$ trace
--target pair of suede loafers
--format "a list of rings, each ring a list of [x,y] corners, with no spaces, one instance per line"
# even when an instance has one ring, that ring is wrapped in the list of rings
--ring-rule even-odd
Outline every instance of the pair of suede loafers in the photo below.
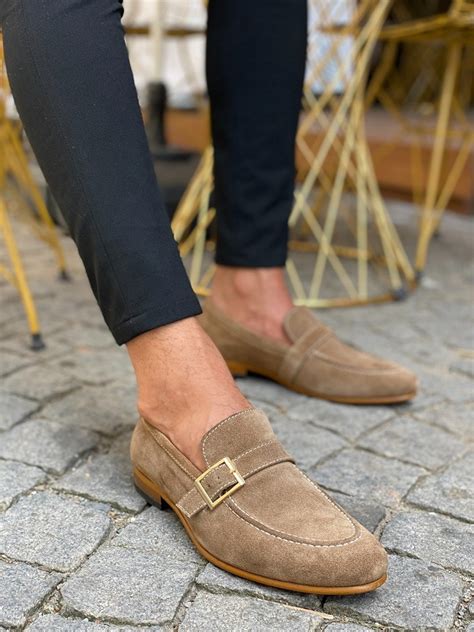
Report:
[[[377,539],[348,514],[300,470],[275,436],[263,411],[251,407],[225,419],[207,433],[201,441],[202,457],[208,468],[202,473],[159,431],[143,419],[139,420],[132,437],[131,452],[136,487],[149,502],[163,508],[170,507],[177,515],[195,546],[204,558],[228,572],[259,583],[288,590],[320,594],[356,594],[374,590],[385,582],[387,574],[387,555]],[[201,322],[219,348],[234,374],[258,373],[274,380],[294,390],[309,395],[339,402],[364,404],[401,402],[413,397],[416,391],[416,377],[408,371],[394,364],[377,359],[344,344],[305,308],[295,308],[288,313],[284,327],[292,345],[288,346],[262,338],[233,322],[208,303]]]

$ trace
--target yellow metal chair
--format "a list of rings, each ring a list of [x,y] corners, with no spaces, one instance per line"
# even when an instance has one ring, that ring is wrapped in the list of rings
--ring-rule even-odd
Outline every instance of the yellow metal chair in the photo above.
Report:
[[[474,75],[474,0],[453,0],[447,12],[420,18],[410,18],[410,4],[398,1],[394,6],[404,18],[400,23],[384,26],[379,37],[384,43],[383,61],[375,74],[367,96],[369,102],[376,98],[400,122],[403,133],[415,138],[414,149],[416,153],[413,163],[414,199],[419,203],[421,211],[420,227],[415,262],[418,277],[425,268],[430,241],[439,224],[474,145],[474,124],[466,113],[473,95]],[[409,71],[397,76],[393,71],[393,62],[401,44],[408,52]],[[434,138],[426,174],[421,163],[421,146],[426,138]],[[456,142],[456,155],[450,166],[446,164],[446,150],[450,142]],[[435,119],[423,115],[431,103],[436,115]],[[423,60],[423,65],[417,64],[419,58]],[[421,88],[417,86],[423,78]],[[403,101],[406,96],[409,103]]]
[[[0,265],[0,276],[16,288],[22,301],[31,335],[31,347],[35,350],[43,349],[44,345],[37,312],[32,294],[27,279],[25,270],[9,216],[11,211],[9,201],[11,196],[19,192],[27,202],[19,205],[25,212],[21,214],[38,236],[49,245],[55,254],[61,279],[68,280],[68,276],[64,254],[54,226],[42,196],[31,174],[28,161],[21,142],[21,128],[8,118],[6,112],[6,100],[8,93],[8,84],[1,57],[0,59],[0,218],[0,234],[4,238],[8,263]],[[7,186],[10,190],[7,202]],[[2,52],[2,47],[0,42],[0,55]]]
[[[414,273],[379,191],[365,134],[365,94],[368,72],[374,49],[392,1],[364,0],[356,4],[347,0],[334,3],[327,0],[313,0],[313,7],[319,17],[315,29],[330,39],[325,51],[308,69],[304,97],[307,112],[298,130],[297,147],[305,162],[303,183],[296,193],[295,203],[290,222],[295,237],[294,248],[315,249],[315,264],[307,289],[298,277],[297,266],[289,259],[288,268],[294,287],[300,287],[298,301],[312,307],[359,304],[403,298],[414,279]],[[327,278],[328,263],[338,281],[344,295],[324,296],[322,290]],[[342,244],[337,237],[337,229],[346,224]],[[301,237],[309,234],[311,240],[308,245]],[[314,95],[315,82],[321,91]],[[332,69],[328,80],[327,67]],[[344,23],[338,18],[345,16]]]

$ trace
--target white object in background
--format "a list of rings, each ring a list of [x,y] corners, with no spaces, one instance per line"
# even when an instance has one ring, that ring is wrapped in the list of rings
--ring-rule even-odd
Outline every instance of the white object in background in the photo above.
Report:
[[[166,84],[170,103],[175,104],[186,102],[197,92],[206,93],[205,72],[205,37],[200,35],[188,37],[183,40],[162,37],[163,26],[153,24],[158,20],[168,27],[204,28],[206,23],[206,9],[202,0],[124,0],[124,20],[126,24],[141,25],[148,24],[151,28],[152,37],[132,37],[127,40],[131,62],[140,99],[143,106],[146,96],[146,87],[150,81],[161,80]],[[318,27],[334,24],[343,25],[350,22],[356,9],[356,0],[321,0],[309,3],[308,27],[309,35],[308,50],[307,77],[311,77],[311,70],[328,54],[336,36],[339,41],[335,47],[335,52],[328,60],[321,72],[312,83],[312,88],[315,93],[321,93],[325,85],[333,79],[342,58],[346,59],[352,54],[353,38],[322,33]],[[348,64],[345,76],[339,78],[336,90],[342,93],[353,68]],[[183,64],[192,65],[191,72]],[[185,56],[182,50],[186,47]],[[189,81],[190,73],[193,80]]]
[[[308,57],[306,71],[307,80],[311,81],[312,90],[316,94],[321,94],[326,86],[332,81],[343,60],[347,60],[352,55],[353,37],[328,34],[321,31],[321,27],[328,26],[342,26],[350,23],[356,10],[356,0],[322,0],[318,2],[309,2],[308,27],[309,38],[308,45]],[[353,70],[352,65],[348,63],[345,74],[341,72],[334,92],[343,92]],[[311,72],[325,60],[320,72],[316,72],[313,80]],[[334,45],[334,51],[330,56],[329,53]]]
[[[150,79],[152,83],[158,83],[163,81],[162,65],[163,65],[163,42],[165,22],[165,8],[163,0],[155,0],[154,3],[153,13],[150,25],[150,32],[152,51],[152,67],[153,71]]]
[[[138,26],[148,25],[151,29],[151,37],[129,37],[127,43],[136,85],[142,106],[146,105],[147,89],[148,82],[160,80],[164,82],[168,91],[168,100],[172,105],[190,101],[195,93],[206,93],[205,72],[205,35],[195,35],[181,39],[175,38],[159,38],[164,26],[204,29],[206,24],[206,9],[202,0],[124,0],[124,24]],[[163,25],[155,28],[154,23],[158,16]],[[192,82],[188,79],[192,74]]]

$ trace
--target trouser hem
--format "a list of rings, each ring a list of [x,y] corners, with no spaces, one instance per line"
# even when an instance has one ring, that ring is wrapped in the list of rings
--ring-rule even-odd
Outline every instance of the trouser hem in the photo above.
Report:
[[[199,315],[202,311],[199,301],[196,296],[192,296],[172,304],[148,309],[138,315],[134,316],[115,327],[111,328],[112,334],[119,345],[125,344],[137,336],[153,329],[190,317]]]
[[[231,256],[233,257],[216,255],[215,260],[215,264],[230,267],[253,268],[264,268],[285,267],[286,263],[286,254],[278,258],[265,256],[264,258],[257,258],[241,257]]]

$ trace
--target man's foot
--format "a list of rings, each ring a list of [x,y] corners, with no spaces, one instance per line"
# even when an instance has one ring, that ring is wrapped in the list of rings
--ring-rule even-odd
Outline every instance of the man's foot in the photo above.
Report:
[[[265,376],[295,391],[311,396],[342,403],[361,404],[380,404],[402,402],[414,398],[417,388],[417,378],[412,372],[396,364],[362,352],[341,341],[306,308],[293,306],[284,282],[283,270],[236,270],[233,274],[226,269],[218,271],[211,298],[207,300],[200,322],[218,347],[234,375],[245,375],[250,372]],[[273,291],[269,294],[262,283],[265,277]],[[276,308],[272,314],[272,296],[276,297]]]
[[[283,268],[236,268],[217,266],[212,285],[212,296],[210,300],[220,311],[239,324],[255,333],[287,345],[291,344],[283,325],[285,316],[294,305],[286,284]]]
[[[127,349],[135,370],[138,387],[138,409],[141,416],[150,424],[159,430],[199,469],[205,468],[200,449],[201,437],[224,417],[239,411],[251,405],[238,389],[221,355],[195,318],[189,318],[146,332],[127,343]]]
[[[226,418],[205,434],[201,446],[201,456],[207,470],[202,473],[158,430],[143,420],[139,421],[132,437],[131,453],[137,490],[151,503],[163,507],[170,506],[180,519],[192,541],[203,557],[222,569],[255,582],[288,590],[322,594],[355,594],[374,590],[386,580],[387,559],[385,551],[374,537],[334,502],[296,467],[275,436],[263,412],[250,408]]]

